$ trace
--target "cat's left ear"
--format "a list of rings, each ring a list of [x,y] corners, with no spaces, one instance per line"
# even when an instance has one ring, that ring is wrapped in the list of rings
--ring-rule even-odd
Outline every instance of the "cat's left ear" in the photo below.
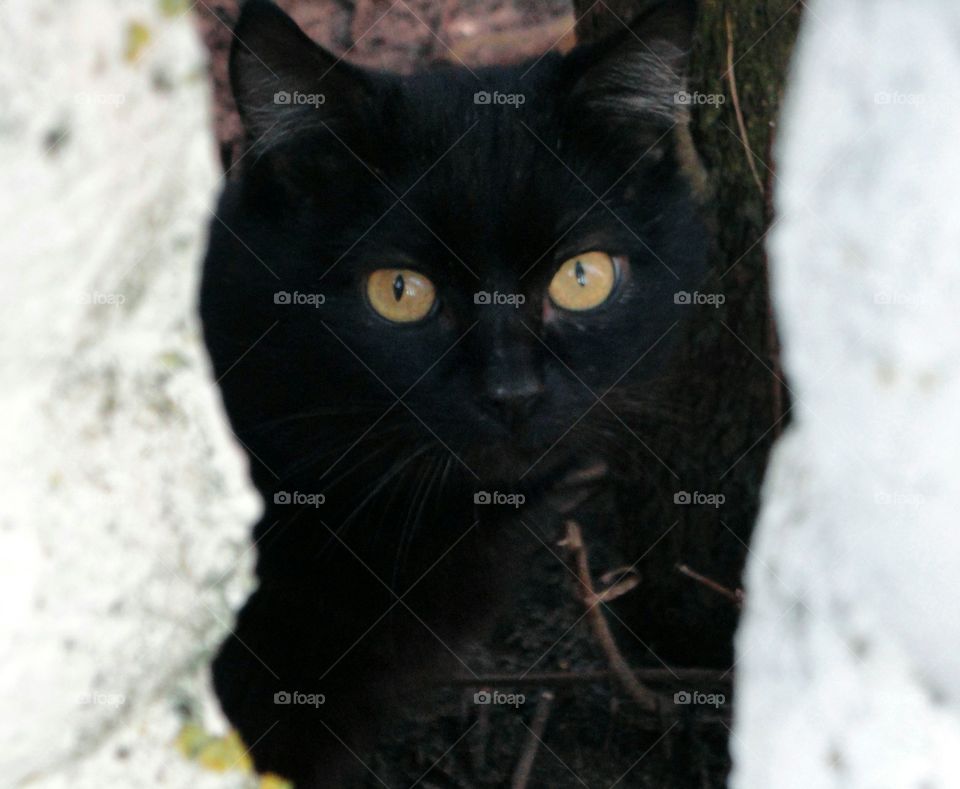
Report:
[[[570,86],[566,108],[574,123],[605,132],[607,136],[641,126],[666,129],[683,118],[686,109],[683,97],[688,57],[696,18],[695,0],[660,0],[621,31],[598,43],[577,47],[566,58]]]
[[[299,131],[317,127],[324,123],[335,129],[348,123],[360,113],[360,109],[372,90],[372,77],[366,72],[343,61],[313,42],[281,8],[266,0],[247,0],[235,27],[229,65],[231,87],[243,123],[251,142],[268,149]]]

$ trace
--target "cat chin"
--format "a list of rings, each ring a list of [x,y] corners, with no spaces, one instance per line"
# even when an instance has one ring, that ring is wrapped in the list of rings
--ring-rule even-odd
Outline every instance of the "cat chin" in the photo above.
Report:
[[[526,448],[514,443],[501,441],[488,443],[469,452],[464,460],[475,472],[483,484],[491,487],[500,486],[505,490],[517,489],[532,490],[549,487],[582,465],[582,459],[558,448],[551,449],[550,445]]]

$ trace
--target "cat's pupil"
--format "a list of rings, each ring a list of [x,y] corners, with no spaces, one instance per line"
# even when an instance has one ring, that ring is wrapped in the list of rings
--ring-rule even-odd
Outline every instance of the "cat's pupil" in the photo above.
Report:
[[[575,265],[575,273],[576,279],[578,283],[582,287],[586,285],[586,277],[584,268],[581,262],[578,260]]]
[[[395,300],[399,302],[404,292],[405,285],[403,275],[398,273],[393,282],[393,291]]]

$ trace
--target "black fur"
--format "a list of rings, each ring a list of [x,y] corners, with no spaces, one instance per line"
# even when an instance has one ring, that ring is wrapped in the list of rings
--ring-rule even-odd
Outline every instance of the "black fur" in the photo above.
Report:
[[[706,272],[707,236],[673,155],[671,131],[691,21],[688,2],[662,3],[613,41],[509,68],[445,68],[404,78],[352,68],[314,45],[271,3],[248,2],[240,19],[230,75],[252,146],[242,177],[228,186],[219,205],[204,270],[201,308],[206,339],[233,429],[251,455],[251,474],[267,505],[256,530],[259,584],[215,662],[215,683],[225,711],[252,749],[258,768],[292,777],[298,787],[348,785],[357,762],[344,745],[362,757],[393,704],[410,702],[405,691],[438,670],[457,666],[455,654],[511,596],[510,508],[474,505],[476,490],[522,493],[536,507],[561,475],[599,457],[614,466],[630,439],[623,425],[594,398],[612,388],[613,400],[634,401],[681,351],[673,325],[685,315],[673,294],[693,290]],[[591,313],[544,315],[545,292],[556,267],[571,255],[596,249],[624,257],[629,263],[612,300]],[[398,265],[423,270],[438,287],[436,314],[415,325],[390,325],[366,304],[362,282],[373,269]],[[273,695],[281,691],[325,694],[323,706],[276,705]],[[524,294],[523,306],[475,304],[479,291]],[[277,91],[325,96],[320,106],[273,103]],[[474,103],[478,91],[523,95],[522,105]],[[282,504],[278,492],[325,495],[321,506]],[[323,295],[323,305],[275,303],[280,292]]]

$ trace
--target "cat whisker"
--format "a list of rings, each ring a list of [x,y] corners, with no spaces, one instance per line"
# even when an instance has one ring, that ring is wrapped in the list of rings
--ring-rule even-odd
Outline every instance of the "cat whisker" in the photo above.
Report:
[[[416,460],[424,454],[434,448],[434,444],[425,444],[415,449],[408,455],[385,472],[370,491],[358,505],[351,514],[347,516],[335,530],[336,537],[340,537],[364,510],[369,503],[383,490],[385,486],[406,468],[412,462]],[[317,555],[321,556],[332,540],[325,545]]]
[[[317,408],[269,420],[264,421],[247,428],[247,432],[258,433],[285,425],[324,416],[343,416],[349,414],[361,415],[382,412],[385,406],[382,402],[368,404],[354,404],[348,407],[340,406],[330,406]]]
[[[345,456],[363,444],[350,437],[335,444],[327,445],[312,453],[300,458],[292,465],[281,469],[281,478],[286,480],[294,477],[305,470],[317,464],[325,458],[329,458],[338,454]],[[367,441],[377,440],[377,451],[388,448],[399,442],[386,440],[394,437],[398,433],[402,433],[404,426],[400,425],[387,425],[382,428],[373,436],[365,437]],[[320,483],[336,464],[334,464],[323,472],[315,481]]]
[[[433,480],[441,461],[440,456],[429,457],[426,472],[420,476],[420,480],[408,506],[407,513],[401,528],[392,573],[391,587],[396,588],[398,578],[401,568],[401,564],[405,565],[411,542],[419,524],[424,504],[428,497]]]

